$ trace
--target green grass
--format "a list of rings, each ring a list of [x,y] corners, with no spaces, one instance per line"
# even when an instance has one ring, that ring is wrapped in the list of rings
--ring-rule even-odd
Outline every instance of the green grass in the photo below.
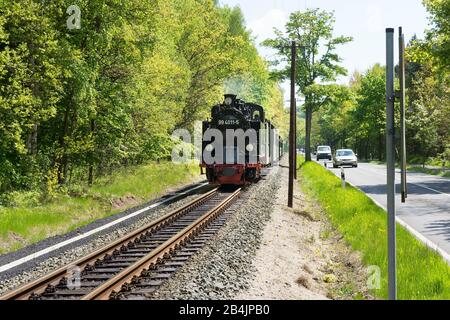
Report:
[[[317,164],[309,162],[303,165],[300,170],[302,185],[302,189],[309,195],[317,199],[325,211],[334,227],[341,233],[348,244],[354,249],[362,253],[363,261],[367,266],[374,265],[381,267],[381,289],[372,291],[374,295],[381,298],[387,298],[387,225],[386,212],[378,206],[362,192],[349,186],[345,189],[341,189],[341,180]],[[398,299],[450,299],[450,267],[438,254],[426,247],[401,226],[397,224],[397,257]]]
[[[370,164],[381,165],[385,165],[386,163],[387,162],[377,160],[373,160],[369,162]]]
[[[433,175],[441,176],[450,178],[450,170],[446,170],[444,171],[439,169],[435,169],[425,168],[417,166],[409,166],[407,171],[423,173]]]
[[[408,165],[407,168],[408,171],[413,172],[424,173],[426,174],[439,176],[446,177],[450,177],[450,170],[447,166],[446,169],[448,170],[436,169],[428,168],[417,165]],[[368,163],[373,164],[380,165],[384,165],[387,163],[382,161],[378,161],[374,160],[376,161],[371,161]],[[398,168],[401,166],[398,164],[396,164],[396,167]]]
[[[91,188],[84,187],[73,196],[58,194],[49,202],[36,205],[24,204],[14,207],[0,207],[0,254],[16,250],[22,247],[54,235],[63,234],[100,218],[106,217],[158,197],[171,188],[193,180],[199,173],[198,165],[176,165],[168,162],[157,164],[153,163],[137,167],[120,170],[111,176],[99,179]],[[125,199],[129,197],[127,201],[122,201],[120,205],[112,206],[119,199]]]

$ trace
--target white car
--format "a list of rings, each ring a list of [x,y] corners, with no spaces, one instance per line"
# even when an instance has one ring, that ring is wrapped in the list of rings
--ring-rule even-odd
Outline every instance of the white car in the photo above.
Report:
[[[358,167],[358,162],[357,155],[350,149],[339,149],[341,150],[337,150],[333,160],[333,168],[337,168],[343,166],[347,166]]]
[[[332,154],[331,147],[329,146],[318,146],[316,156],[317,161],[322,160],[320,159],[332,160]]]

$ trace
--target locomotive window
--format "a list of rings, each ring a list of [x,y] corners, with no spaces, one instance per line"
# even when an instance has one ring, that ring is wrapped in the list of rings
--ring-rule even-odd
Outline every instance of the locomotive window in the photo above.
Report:
[[[256,110],[253,114],[253,120],[259,120],[260,118],[260,114],[259,110]]]

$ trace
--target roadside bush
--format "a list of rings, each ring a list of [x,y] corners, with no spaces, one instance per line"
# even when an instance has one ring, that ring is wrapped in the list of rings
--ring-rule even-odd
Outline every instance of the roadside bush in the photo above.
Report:
[[[28,208],[37,206],[40,204],[41,194],[40,192],[32,191],[12,191],[14,192],[5,193],[0,196],[0,205],[7,207],[26,207]]]

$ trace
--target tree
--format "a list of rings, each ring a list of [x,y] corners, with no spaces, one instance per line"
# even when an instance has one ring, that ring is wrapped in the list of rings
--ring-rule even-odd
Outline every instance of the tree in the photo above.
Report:
[[[385,108],[385,68],[377,63],[363,74],[356,92],[356,107],[352,113],[352,118],[353,132],[357,149],[361,150],[363,157],[367,159],[372,158],[377,155],[379,160],[384,160],[385,132],[386,121]]]
[[[208,0],[127,0],[77,0],[76,5],[81,9],[81,29],[69,30],[66,25],[68,16],[66,10],[73,2],[66,0],[28,0],[0,1],[0,192],[41,189],[43,196],[57,190],[67,190],[72,183],[86,182],[91,184],[96,177],[107,174],[119,167],[168,158],[172,149],[171,133],[178,126],[192,127],[194,121],[204,119],[208,116],[211,106],[221,101],[224,88],[238,78],[247,84],[241,87],[243,94],[250,100],[264,105],[269,116],[277,126],[286,128],[286,114],[281,91],[277,83],[271,80],[266,63],[258,54],[239,8],[220,7],[216,1]]]
[[[316,143],[325,143],[334,149],[341,148],[346,148],[352,135],[349,124],[351,117],[351,113],[355,107],[356,101],[354,92],[348,86],[342,85],[329,85],[325,86],[321,85],[314,85],[321,87],[315,88],[310,87],[315,93],[315,99],[319,99],[321,107],[317,113],[317,126],[318,126],[317,130],[311,129],[317,132]]]
[[[432,29],[426,32],[426,41],[428,45],[428,49],[437,60],[440,67],[450,71],[450,19],[449,21],[450,13],[450,1],[446,0],[423,0],[424,4],[431,16]]]
[[[236,15],[222,12],[213,2],[209,1],[184,1],[177,3],[178,11],[184,13],[181,20],[182,32],[178,47],[182,54],[184,62],[190,70],[189,89],[189,94],[186,98],[182,115],[182,119],[178,126],[185,127],[190,127],[195,120],[203,119],[208,116],[210,106],[216,104],[222,93],[223,83],[227,79],[248,70],[248,63],[245,55],[247,46],[245,35],[241,34],[242,28],[238,27],[239,19],[236,19]]]
[[[61,81],[61,68],[56,62],[61,53],[56,41],[57,34],[52,27],[52,21],[42,13],[40,5],[32,1],[3,2],[0,11],[0,170],[0,189],[9,188],[27,188],[34,187],[32,182],[38,154],[38,135],[42,124],[55,115],[62,88]]]
[[[430,14],[431,29],[425,31],[425,39],[413,38],[407,47],[408,66],[407,71],[407,93],[408,103],[407,118],[409,129],[407,133],[411,143],[409,147],[413,156],[420,158],[423,163],[432,158],[439,158],[450,162],[450,129],[448,119],[450,115],[450,93],[448,89],[450,82],[450,25],[448,17],[450,13],[450,2],[438,0],[424,0],[423,2]]]
[[[333,25],[335,21],[333,13],[316,9],[309,9],[304,12],[296,12],[292,13],[286,27],[285,33],[279,30],[275,30],[277,38],[265,40],[262,45],[276,49],[281,59],[273,62],[276,66],[287,62],[287,66],[275,72],[275,76],[282,79],[287,79],[290,73],[290,41],[296,40],[299,47],[297,61],[297,74],[296,83],[300,91],[305,97],[304,107],[306,112],[306,128],[305,143],[306,161],[311,161],[311,137],[312,115],[320,106],[320,101],[314,98],[314,91],[308,88],[319,82],[331,82],[336,80],[337,76],[342,75],[346,75],[346,70],[340,65],[341,59],[335,52],[336,46],[350,42],[353,38],[341,36],[333,37]]]
[[[450,118],[450,102],[448,90],[434,75],[430,65],[422,65],[419,71],[416,72],[407,93],[408,105],[406,116],[407,122],[407,132],[408,150],[411,155],[419,158],[423,165],[431,157],[435,157],[440,154],[444,157],[447,155],[450,144],[450,127],[448,119]]]

